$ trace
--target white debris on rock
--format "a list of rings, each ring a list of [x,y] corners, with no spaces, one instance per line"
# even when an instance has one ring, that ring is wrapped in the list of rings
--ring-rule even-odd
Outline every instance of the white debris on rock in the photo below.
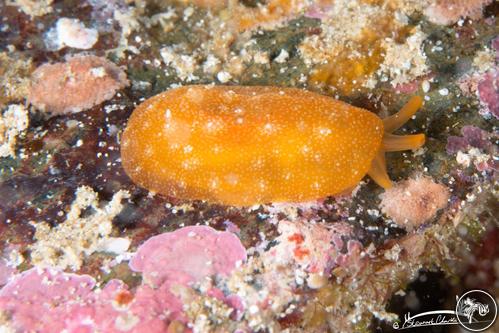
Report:
[[[209,53],[204,63],[203,64],[203,72],[207,74],[211,74],[215,73],[220,66],[221,61],[215,56]]]
[[[284,63],[288,60],[289,56],[289,54],[285,49],[281,49],[280,53],[279,54],[274,60],[275,62],[280,63]]]
[[[13,51],[15,52],[0,52],[0,62],[1,66],[0,73],[0,108],[3,108],[7,104],[25,99],[30,83],[30,75],[33,69],[32,62],[32,58],[25,55],[21,52]]]
[[[96,29],[86,28],[84,24],[77,19],[65,18],[60,18],[56,23],[56,25],[47,32],[45,42],[48,49],[56,51],[68,46],[69,47],[80,49],[91,49],[98,40],[98,32]]]
[[[377,20],[382,17],[385,10],[381,6],[362,4],[360,0],[343,0],[333,2],[327,9],[325,18],[321,20],[321,33],[306,36],[298,48],[301,57],[306,65],[325,64],[339,56],[345,51],[345,45],[353,44],[353,41],[361,40],[362,34],[368,27],[377,25]]]
[[[478,51],[473,59],[473,66],[478,72],[479,73],[484,73],[490,69],[494,67],[495,61],[496,56],[494,51],[489,48],[485,48],[482,50]]]
[[[106,76],[107,75],[106,71],[104,67],[100,66],[101,67],[96,67],[91,69],[90,71],[93,76],[97,78],[102,78]]]
[[[70,268],[77,271],[81,266],[84,258],[98,251],[117,252],[121,253],[126,252],[131,242],[125,238],[117,238],[109,237],[112,231],[112,219],[119,214],[123,207],[122,200],[130,197],[129,192],[121,190],[114,194],[110,202],[105,206],[101,208],[99,204],[98,195],[93,189],[87,186],[81,186],[76,191],[76,197],[72,204],[64,222],[54,227],[45,222],[37,223],[32,222],[36,229],[34,237],[36,242],[30,246],[31,252],[31,261],[34,265],[44,267],[49,266],[63,269]],[[82,216],[82,212],[90,208],[93,212],[88,216]]]
[[[406,39],[405,43],[401,44],[395,43],[392,39],[388,38],[385,40],[383,45],[386,50],[386,53],[384,61],[380,67],[379,73],[387,75],[391,78],[391,83],[393,86],[410,82],[413,79],[428,73],[429,69],[426,63],[427,56],[424,53],[422,45],[427,36],[421,30],[419,25],[416,30],[411,36]]]
[[[116,317],[114,325],[117,330],[124,332],[131,330],[134,327],[140,322],[140,318],[128,312],[123,312],[120,316]]]
[[[253,61],[257,64],[261,64],[264,65],[269,63],[269,56],[267,52],[261,51],[259,51],[255,53],[253,57]]]
[[[477,167],[481,164],[487,164],[492,157],[488,154],[483,153],[480,149],[473,147],[466,152],[458,151],[456,157],[456,161],[461,165],[464,167],[468,167],[472,164],[472,161],[476,168]]]
[[[428,93],[430,90],[431,86],[429,81],[428,80],[424,80],[421,84],[421,87],[424,93]]]
[[[261,330],[280,331],[275,325],[275,316],[283,317],[291,313],[300,297],[301,296],[292,291],[299,286],[306,284],[309,288],[319,289],[327,285],[329,274],[328,270],[332,267],[335,258],[340,255],[339,249],[336,244],[341,237],[350,235],[352,231],[351,227],[345,223],[339,223],[331,228],[323,224],[303,220],[294,222],[281,220],[278,225],[279,236],[274,239],[275,245],[270,247],[264,242],[265,246],[248,250],[249,258],[245,264],[233,272],[226,283],[227,290],[240,297],[244,306],[244,318],[250,328],[255,331]],[[270,300],[268,306],[261,306]],[[256,255],[251,255],[252,251]]]
[[[231,74],[225,71],[220,71],[217,75],[217,79],[222,83],[226,83],[232,78]]]
[[[22,105],[13,104],[8,106],[7,110],[0,117],[0,157],[6,157],[10,156],[15,157],[15,148],[18,136],[23,135],[29,124],[28,112],[24,106]]]
[[[197,61],[194,56],[185,54],[178,53],[177,48],[179,47],[165,47],[160,50],[160,54],[164,63],[168,66],[173,67],[176,71],[177,74],[182,81],[190,82],[199,79],[196,75],[193,74],[197,67]]]
[[[45,15],[52,12],[53,10],[52,6],[53,0],[7,0],[6,4],[10,6],[16,6],[20,8],[24,13],[32,17],[36,17]]]
[[[120,25],[121,29],[121,34],[119,44],[117,48],[113,50],[119,58],[123,57],[126,50],[137,54],[140,52],[137,48],[133,46],[128,44],[128,38],[134,31],[138,31],[140,28],[140,24],[137,17],[140,17],[141,12],[140,8],[133,8],[130,6],[125,10],[114,10],[114,20]]]
[[[164,32],[169,32],[174,26],[173,19],[177,17],[175,10],[176,9],[172,7],[168,7],[167,11],[154,14],[148,19],[149,18],[144,18],[144,22],[147,28],[149,28],[154,25],[160,25],[163,29]]]

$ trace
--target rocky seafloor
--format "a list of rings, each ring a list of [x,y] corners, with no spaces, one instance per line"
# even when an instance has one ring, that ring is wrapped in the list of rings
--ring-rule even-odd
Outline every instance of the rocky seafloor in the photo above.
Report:
[[[469,289],[484,289],[499,297],[499,212],[497,191],[499,94],[499,52],[498,3],[493,1],[427,0],[326,0],[210,1],[113,0],[55,1],[8,0],[0,3],[0,332],[390,332],[403,320],[404,314],[455,308],[456,296]],[[135,106],[159,92],[189,84],[264,85],[305,88],[369,110],[383,118],[398,111],[412,95],[424,97],[424,107],[398,133],[424,133],[428,140],[419,150],[387,154],[387,168],[395,187],[385,191],[366,177],[353,191],[304,203],[271,203],[242,208],[162,196],[135,185],[125,174],[120,159],[120,136]],[[432,327],[432,332],[459,332],[457,325]]]

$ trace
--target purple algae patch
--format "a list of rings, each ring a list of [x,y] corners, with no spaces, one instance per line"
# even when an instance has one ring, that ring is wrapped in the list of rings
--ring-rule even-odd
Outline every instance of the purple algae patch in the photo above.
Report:
[[[454,154],[460,151],[466,151],[468,148],[473,147],[481,149],[487,149],[491,144],[488,138],[489,136],[487,132],[475,126],[468,125],[462,127],[461,132],[462,136],[449,136],[447,141],[446,150],[448,154]]]
[[[499,71],[495,69],[484,74],[483,78],[478,84],[478,94],[481,101],[486,107],[488,111],[496,118],[499,119]]]

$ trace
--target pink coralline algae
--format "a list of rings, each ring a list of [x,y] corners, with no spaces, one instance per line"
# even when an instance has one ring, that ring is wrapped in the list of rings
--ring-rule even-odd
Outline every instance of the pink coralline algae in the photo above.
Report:
[[[189,294],[183,292],[193,284],[197,282],[203,282],[204,278],[214,276],[227,277],[239,265],[246,261],[246,250],[241,243],[238,237],[229,232],[220,232],[208,226],[188,226],[169,233],[165,233],[152,237],[139,247],[135,255],[130,262],[130,269],[142,273],[144,283],[137,289],[136,302],[142,306],[142,313],[150,313],[149,307],[154,306],[158,315],[167,311],[169,322],[186,322],[183,312],[183,306],[185,299],[179,294]],[[218,289],[212,287],[213,296],[230,303],[230,297],[226,299]]]
[[[431,220],[436,215],[437,211],[447,206],[450,195],[449,189],[445,186],[434,182],[431,178],[424,176],[417,177],[400,182],[380,195],[382,212],[395,221],[394,222],[410,231]]]
[[[198,281],[205,277],[219,274],[226,277],[239,264],[246,260],[246,251],[237,237],[229,232],[219,232],[209,226],[188,226],[170,233],[166,233],[149,238],[139,249],[130,262],[130,266],[134,271],[141,272],[146,282],[155,287],[167,282],[171,284],[176,283],[186,285],[191,282]]]
[[[111,280],[102,288],[96,288],[96,280],[90,276],[67,273],[58,270],[33,268],[15,276],[0,290],[0,326],[19,332],[42,332],[46,333],[59,332],[77,333],[84,332],[104,332],[108,333],[129,332],[133,333],[148,332],[154,333],[173,332],[180,328],[185,328],[186,318],[183,313],[184,300],[182,296],[182,288],[188,288],[187,283],[199,281],[208,276],[228,276],[238,263],[246,259],[246,251],[237,237],[228,232],[219,232],[207,226],[194,226],[153,237],[145,242],[138,250],[130,265],[134,270],[144,272],[143,284],[131,291],[121,280]],[[214,288],[213,292],[219,292],[221,299],[224,294]]]
[[[70,312],[70,309],[83,303],[90,295],[96,281],[91,276],[62,273],[58,271],[32,269],[22,273],[8,283],[0,292],[0,308],[2,312],[8,316],[11,320],[10,326],[17,331],[22,331],[59,332],[64,329],[65,323],[61,320],[55,320],[57,314]]]
[[[298,221],[294,222],[284,221],[279,221],[278,231],[282,234],[275,239],[280,243],[269,250],[268,256],[285,263],[292,263],[309,273],[308,285],[313,288],[320,287],[326,281],[329,274],[334,267],[342,265],[345,260],[344,255],[342,252],[343,248],[353,249],[355,241],[348,239],[352,237],[353,230],[348,224],[339,222],[329,226],[317,223],[309,223],[306,221]]]
[[[485,107],[485,112],[492,114],[495,118],[499,119],[499,69],[496,68],[492,70],[485,73],[481,80],[478,84],[478,93],[480,100]]]
[[[165,311],[177,310],[181,309],[181,305],[171,294],[139,288],[134,296],[120,280],[110,280],[103,289],[94,289],[96,282],[91,276],[67,273],[57,270],[33,268],[20,274],[10,281],[0,292],[0,311],[4,316],[0,320],[0,324],[15,331],[24,332],[36,332],[53,333],[64,332],[73,333],[98,331],[107,333],[130,332],[167,332],[169,322],[164,316]]]
[[[68,59],[65,63],[45,64],[35,70],[32,77],[32,82],[28,95],[28,102],[40,109],[55,115],[78,112],[86,110],[111,98],[115,95],[116,91],[125,87],[129,84],[125,72],[113,63],[104,58],[93,56],[76,56]]]
[[[436,0],[425,9],[425,14],[431,22],[443,25],[449,25],[455,23],[462,18],[468,17],[473,19],[477,19],[481,17],[483,8],[492,2],[492,0]]]
[[[362,245],[359,241],[355,240],[348,240],[346,248],[347,248],[347,253],[341,253],[335,258],[334,262],[337,267],[348,268],[351,274],[355,274],[359,272],[366,265],[366,261],[364,260],[363,253],[364,250]]]

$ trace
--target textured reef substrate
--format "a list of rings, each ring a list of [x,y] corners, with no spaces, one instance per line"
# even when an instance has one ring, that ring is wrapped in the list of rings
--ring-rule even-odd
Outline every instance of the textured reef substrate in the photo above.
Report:
[[[95,330],[106,332],[279,332],[391,332],[392,323],[402,319],[405,313],[454,308],[455,296],[470,288],[481,288],[499,296],[497,152],[499,105],[499,53],[498,4],[491,1],[431,0],[347,1],[270,0],[266,1],[153,0],[15,1],[0,4],[0,199],[0,328],[6,332],[33,331],[49,332]],[[385,192],[366,177],[352,192],[304,203],[275,203],[241,208],[161,196],[134,185],[124,172],[120,158],[121,134],[133,109],[146,98],[179,85],[182,84],[266,85],[305,88],[370,110],[382,118],[394,113],[413,95],[423,96],[425,106],[397,134],[425,133],[427,140],[423,149],[387,155],[388,172],[396,186]]]

